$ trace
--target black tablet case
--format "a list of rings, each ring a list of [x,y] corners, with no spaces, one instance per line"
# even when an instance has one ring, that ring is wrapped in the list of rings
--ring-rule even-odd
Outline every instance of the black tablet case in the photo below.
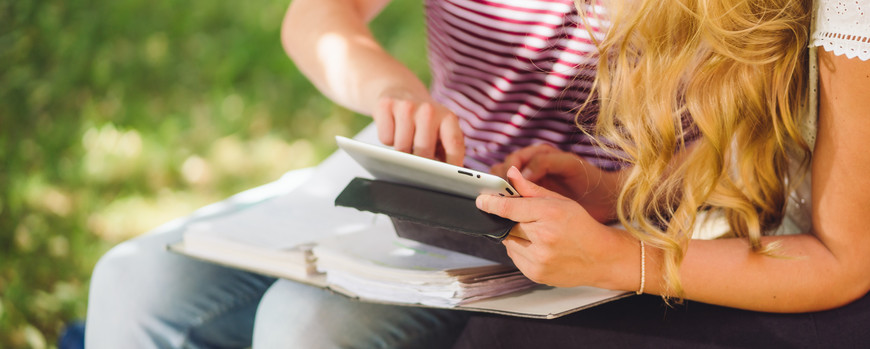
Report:
[[[348,184],[335,200],[335,204],[390,216],[398,236],[431,245],[483,258],[504,264],[514,265],[500,241],[505,238],[516,222],[481,211],[476,206],[474,200],[445,193],[396,183],[356,177]]]

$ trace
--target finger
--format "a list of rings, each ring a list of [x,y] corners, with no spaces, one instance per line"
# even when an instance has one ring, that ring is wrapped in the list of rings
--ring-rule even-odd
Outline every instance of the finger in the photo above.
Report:
[[[394,141],[394,126],[395,128],[394,119],[392,113],[392,109],[394,102],[393,98],[386,97],[380,99],[372,116],[376,125],[379,140],[385,145],[392,146]]]
[[[415,132],[413,142],[413,154],[428,158],[434,158],[435,152],[435,146],[437,142],[438,126],[434,119],[432,104],[424,103],[418,108],[414,114]]]
[[[533,182],[545,176],[549,175],[563,177],[568,177],[576,174],[579,168],[583,168],[583,163],[581,158],[571,153],[558,152],[548,153],[540,154],[530,159],[522,171],[523,177]]]
[[[490,173],[492,174],[506,179],[507,177],[506,175],[507,171],[510,167],[506,166],[506,164],[504,163],[500,163],[493,165],[490,169]]]
[[[462,166],[464,162],[464,158],[466,150],[464,140],[464,136],[458,122],[458,118],[452,113],[443,118],[440,128],[441,143],[446,155],[446,162],[458,166]]]
[[[506,177],[507,171],[509,169],[512,167],[522,168],[524,167],[524,163],[521,156],[520,156],[519,152],[527,148],[523,148],[508,155],[500,165],[504,172],[502,177]]]
[[[531,240],[523,228],[523,224],[518,224],[513,225],[514,226],[509,233],[509,237],[510,236],[526,240]]]
[[[554,147],[545,143],[541,143],[525,147],[508,155],[505,159],[504,163],[506,169],[514,166],[522,170],[530,160],[539,154],[553,152],[557,151]]]
[[[547,211],[547,205],[552,203],[552,198],[567,200],[566,198],[556,193],[539,186],[523,178],[519,171],[513,166],[508,172],[508,177],[511,183],[522,197],[506,197],[491,195],[481,195],[476,198],[476,204],[477,208],[485,212],[489,213],[521,223],[537,221],[540,217],[542,212]],[[541,201],[546,198],[548,202]]]
[[[518,192],[521,196],[530,198],[534,197],[551,198],[564,198],[563,196],[540,186],[523,177],[519,170],[515,167],[511,167],[507,172],[507,176],[512,185]]]
[[[525,147],[510,154],[500,163],[494,165],[490,168],[490,172],[495,175],[499,176],[503,178],[507,178],[507,171],[512,167],[516,167],[520,169],[524,168],[526,160],[531,157],[537,149],[541,149],[543,145],[534,145],[532,146]]]
[[[522,271],[524,266],[531,264],[531,258],[529,258],[530,250],[532,244],[530,241],[520,238],[512,236],[507,236],[502,242],[506,249],[507,254],[518,268]]]
[[[511,235],[510,235],[502,240],[502,243],[507,247],[514,250],[519,255],[523,255],[524,250],[528,248],[532,244],[529,240]]]
[[[477,197],[475,202],[478,209],[519,223],[525,223],[534,222],[540,219],[542,210],[546,209],[544,202],[539,198],[513,197],[505,197],[485,194]]]
[[[413,103],[410,101],[400,100],[394,102],[392,110],[393,118],[395,123],[394,142],[393,146],[397,150],[408,153],[412,152],[412,144],[415,130],[415,126],[412,113]]]

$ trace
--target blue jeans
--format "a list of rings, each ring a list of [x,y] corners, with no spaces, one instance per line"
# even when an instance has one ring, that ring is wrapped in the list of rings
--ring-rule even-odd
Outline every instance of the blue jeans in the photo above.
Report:
[[[469,313],[462,311],[388,305],[361,302],[314,287],[280,279],[266,293],[257,312],[253,340],[253,348],[450,348],[463,329]]]
[[[85,338],[87,348],[123,348],[127,347],[148,348],[179,348],[244,347],[249,345],[257,306],[262,295],[275,279],[195,260],[166,251],[166,244],[180,241],[182,229],[177,228],[166,231],[159,231],[119,244],[102,257],[95,268],[91,280]]]
[[[102,257],[95,268],[91,281],[85,339],[87,348],[182,348],[249,347],[253,341],[254,348],[329,348],[333,347],[398,348],[449,347],[461,331],[468,316],[466,312],[363,303],[317,288],[285,280],[276,281],[272,278],[200,261],[166,251],[165,245],[180,241],[186,225],[192,222],[233,212],[241,206],[232,199],[207,212],[172,222],[145,235],[117,245]]]

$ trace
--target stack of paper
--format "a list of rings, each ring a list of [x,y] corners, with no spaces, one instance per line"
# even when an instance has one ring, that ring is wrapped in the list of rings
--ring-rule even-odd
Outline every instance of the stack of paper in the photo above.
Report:
[[[377,226],[370,229],[337,237],[320,240],[312,251],[316,257],[318,270],[326,273],[326,279],[330,287],[368,299],[399,303],[420,304],[439,307],[450,307],[528,289],[536,284],[522,275],[516,268],[499,264],[486,260],[396,237],[392,230]]]
[[[353,162],[346,154],[339,152],[329,158],[316,168],[293,180],[299,183],[289,190],[236,212],[190,224],[182,236],[185,253],[199,258],[233,266],[239,266],[269,275],[293,279],[302,279],[320,285],[317,279],[307,279],[315,270],[311,249],[315,241],[324,237],[352,232],[371,227],[374,223],[375,215],[344,207],[335,207],[333,202],[344,184],[356,176],[365,175],[365,171]]]

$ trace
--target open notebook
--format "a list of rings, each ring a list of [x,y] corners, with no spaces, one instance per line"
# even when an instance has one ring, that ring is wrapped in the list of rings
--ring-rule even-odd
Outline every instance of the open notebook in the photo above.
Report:
[[[388,217],[334,205],[334,199],[353,177],[371,177],[345,153],[338,151],[306,175],[294,189],[228,215],[202,220],[190,225],[184,234],[184,240],[169,246],[170,250],[215,263],[323,287],[362,301],[479,311],[535,318],[553,318],[627,296],[632,293],[587,287],[555,288],[533,284],[514,269],[482,259],[425,245],[397,237]],[[375,142],[374,128],[370,127],[356,137],[369,142]]]

